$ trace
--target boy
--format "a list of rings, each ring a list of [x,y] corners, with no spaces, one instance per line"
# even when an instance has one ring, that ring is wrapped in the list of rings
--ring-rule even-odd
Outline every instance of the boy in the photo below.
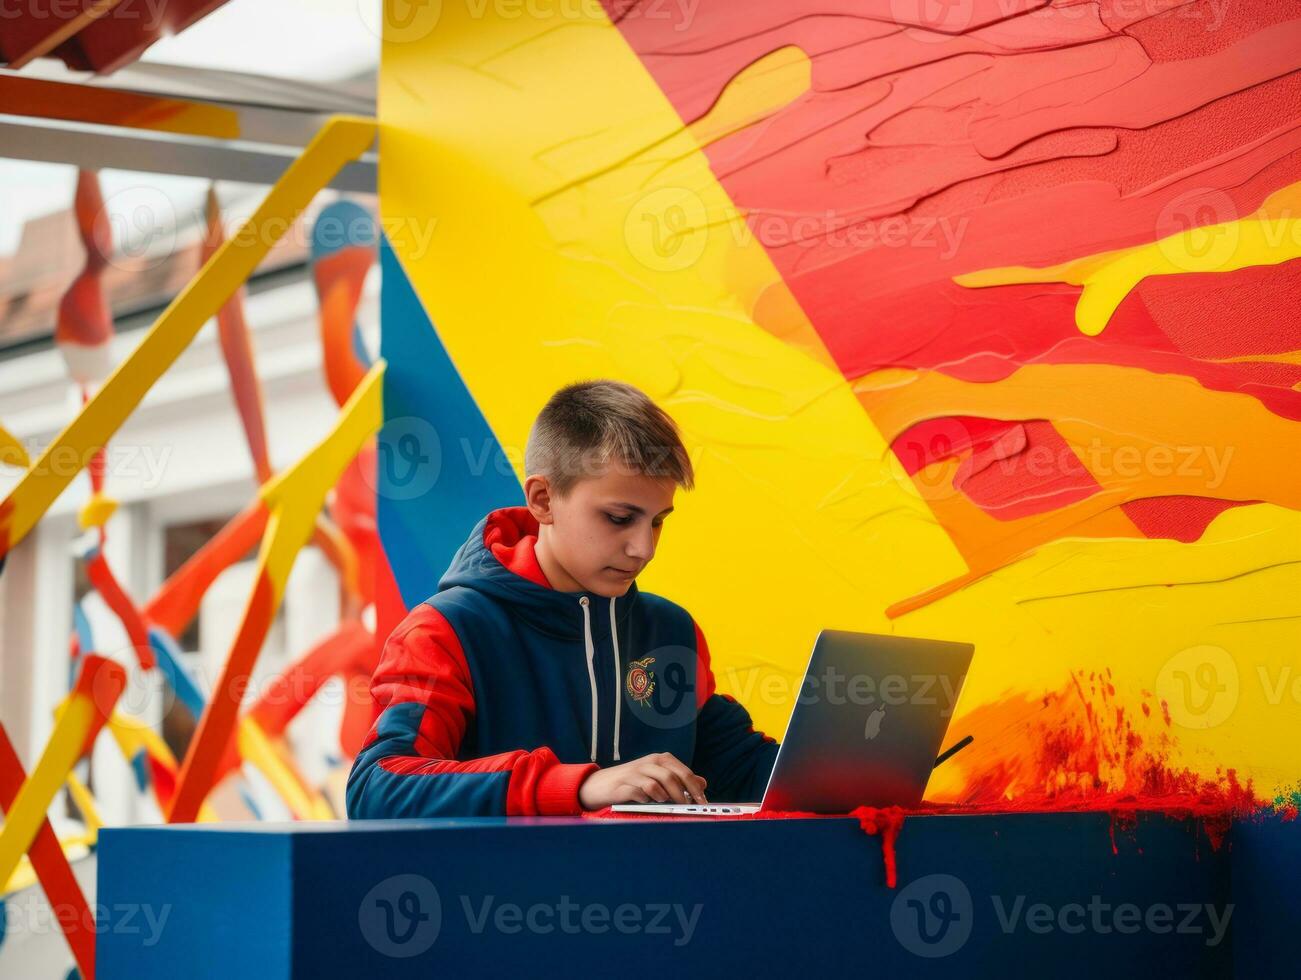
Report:
[[[348,776],[347,811],[352,819],[469,815],[563,815],[624,802],[707,802],[706,789],[718,800],[758,800],[763,792],[777,753],[777,742],[753,729],[748,711],[733,699],[716,693],[704,636],[687,611],[662,597],[638,591],[635,579],[652,559],[677,486],[692,489],[693,470],[673,420],[637,388],[608,380],[569,385],[553,395],[532,426],[525,454],[527,506],[496,509],[480,521],[443,575],[436,594],[415,608],[388,638],[371,687],[381,712]]]

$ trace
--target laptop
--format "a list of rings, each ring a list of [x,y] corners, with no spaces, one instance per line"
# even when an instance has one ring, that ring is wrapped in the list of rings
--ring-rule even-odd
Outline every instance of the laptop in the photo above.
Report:
[[[818,636],[762,800],[742,803],[630,803],[613,805],[612,811],[666,815],[737,815],[767,810],[844,814],[861,805],[915,807],[920,803],[943,741],[975,649],[968,643],[823,629]]]

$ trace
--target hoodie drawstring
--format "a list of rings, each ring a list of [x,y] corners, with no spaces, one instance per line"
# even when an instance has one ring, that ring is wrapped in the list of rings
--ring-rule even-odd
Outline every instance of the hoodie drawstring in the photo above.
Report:
[[[593,763],[597,758],[598,718],[598,697],[594,666],[595,649],[591,631],[590,612],[590,601],[586,595],[578,599],[583,612],[585,648],[591,696],[591,722],[590,753]],[[610,616],[611,632],[614,654],[614,692],[615,716],[613,738],[613,761],[620,761],[619,745],[621,722],[621,662],[617,636],[616,599],[612,597],[610,603]]]
[[[615,598],[611,596],[610,605],[610,623],[614,654],[614,670],[615,718],[613,742],[613,761],[620,761],[620,756],[619,744],[621,719],[621,673],[620,654],[617,636],[617,626],[615,604]]]
[[[589,599],[585,595],[580,597],[579,602],[583,612],[584,622],[584,632],[587,666],[591,695],[591,730],[590,747],[591,761],[595,762],[597,758],[598,708],[598,700],[594,666],[594,659],[595,651],[591,631],[589,605]]]

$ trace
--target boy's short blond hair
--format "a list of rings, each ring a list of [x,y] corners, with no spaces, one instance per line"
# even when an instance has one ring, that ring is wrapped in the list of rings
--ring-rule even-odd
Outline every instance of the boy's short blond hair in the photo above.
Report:
[[[565,497],[582,478],[602,475],[609,463],[617,461],[631,470],[651,476],[672,478],[683,489],[693,488],[694,471],[674,420],[641,390],[629,384],[610,380],[593,380],[571,384],[555,392],[539,414],[530,431],[525,453],[525,473],[546,476],[554,493]]]

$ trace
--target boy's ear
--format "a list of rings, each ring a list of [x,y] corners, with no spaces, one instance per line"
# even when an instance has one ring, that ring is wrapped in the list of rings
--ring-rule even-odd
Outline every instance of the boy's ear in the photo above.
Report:
[[[540,525],[553,523],[551,488],[546,476],[534,474],[527,477],[524,486],[526,498],[526,503],[531,513]]]

